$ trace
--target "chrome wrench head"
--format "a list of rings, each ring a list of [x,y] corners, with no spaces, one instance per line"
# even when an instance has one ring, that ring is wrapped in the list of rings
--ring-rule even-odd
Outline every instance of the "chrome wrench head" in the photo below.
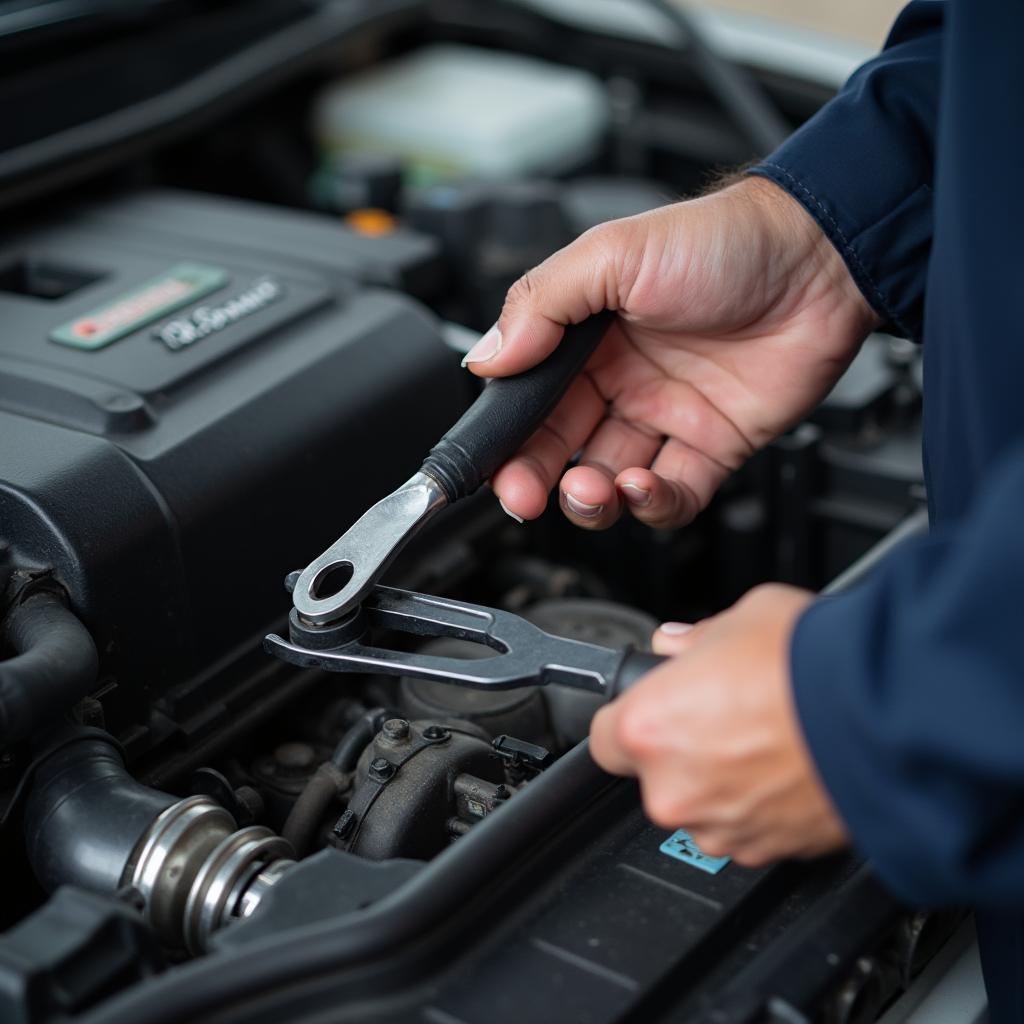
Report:
[[[335,622],[354,609],[374,586],[377,580],[407,542],[438,511],[448,503],[440,486],[427,474],[418,472],[399,488],[375,504],[341,537],[302,571],[295,583],[292,594],[293,605],[300,618],[313,625],[322,626]]]

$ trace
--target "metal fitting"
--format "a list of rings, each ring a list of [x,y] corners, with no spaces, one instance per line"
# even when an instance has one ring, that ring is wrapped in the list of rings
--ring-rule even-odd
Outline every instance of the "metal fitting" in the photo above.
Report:
[[[385,720],[382,729],[383,734],[388,740],[396,741],[406,739],[409,735],[410,729],[410,725],[407,720],[399,718]]]
[[[239,830],[230,814],[209,797],[195,796],[174,803],[159,814],[141,838],[126,867],[121,883],[139,890],[145,905],[145,914],[165,944],[198,954],[206,950],[211,934],[234,918],[251,915],[265,892],[294,861],[290,844],[264,827],[253,826]]]
[[[371,778],[379,782],[385,782],[394,776],[397,769],[393,763],[382,757],[376,757],[370,763],[368,773]]]

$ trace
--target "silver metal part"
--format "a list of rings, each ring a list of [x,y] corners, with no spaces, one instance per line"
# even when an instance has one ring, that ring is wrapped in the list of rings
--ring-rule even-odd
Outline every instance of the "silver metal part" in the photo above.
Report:
[[[260,867],[243,890],[237,904],[236,916],[240,918],[248,918],[257,909],[268,892],[296,862],[290,859],[280,859]]]
[[[205,860],[224,838],[235,830],[236,823],[229,813],[209,797],[195,796],[180,801],[165,809],[155,820],[143,836],[126,868],[122,883],[137,888],[145,902],[145,912],[163,942],[168,946],[179,947],[183,941],[182,921],[190,889]]]
[[[225,837],[202,865],[189,892],[185,908],[184,935],[186,948],[195,955],[204,952],[211,934],[237,915],[245,892],[258,876],[261,869],[271,862],[290,858],[292,851],[287,841],[261,826],[251,826]]]
[[[195,955],[204,951],[211,934],[234,918],[251,914],[267,891],[293,862],[293,853],[287,841],[258,825],[236,831],[236,823],[228,812],[209,797],[197,796],[184,799],[165,809],[146,830],[126,868],[121,882],[138,890],[144,901],[145,913],[165,945],[176,948],[185,947]]]
[[[336,621],[357,605],[373,586],[378,578],[408,541],[448,501],[439,485],[428,475],[418,471],[406,483],[374,505],[339,539],[302,571],[293,589],[293,605],[303,620],[315,625],[324,625]],[[350,575],[341,588],[320,597],[317,593],[331,587],[332,577],[341,581],[347,571]]]
[[[909,539],[927,534],[929,526],[927,509],[922,508],[912,513],[822,590],[822,594],[827,595],[838,593],[851,587],[865,578],[899,545]]]

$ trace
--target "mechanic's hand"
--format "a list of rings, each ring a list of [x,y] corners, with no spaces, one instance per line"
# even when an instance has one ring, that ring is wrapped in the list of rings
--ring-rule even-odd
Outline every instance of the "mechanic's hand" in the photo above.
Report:
[[[765,585],[752,590],[732,608],[687,630],[677,623],[664,626],[654,635],[657,652],[676,655],[596,714],[591,727],[591,752],[597,763],[612,773],[639,776],[645,809],[652,822],[667,828],[684,827],[709,856],[730,856],[743,865],[757,865],[786,856],[813,856],[845,845],[846,832],[816,774],[804,742],[792,700],[789,667],[789,640],[799,615],[814,598],[809,592],[781,585]]]
[[[537,518],[568,460],[582,448],[582,462],[562,477],[561,506],[571,520],[582,527],[603,528],[617,520],[624,502],[636,518],[659,528],[687,523],[704,507],[724,478],[758,448],[799,420],[825,396],[877,319],[855,285],[840,256],[805,211],[782,190],[764,179],[750,178],[709,196],[598,226],[524,276],[511,288],[498,323],[467,355],[467,366],[480,377],[515,374],[542,360],[559,342],[564,326],[608,307],[620,315],[591,361],[546,424],[491,481],[505,509],[520,518]]]

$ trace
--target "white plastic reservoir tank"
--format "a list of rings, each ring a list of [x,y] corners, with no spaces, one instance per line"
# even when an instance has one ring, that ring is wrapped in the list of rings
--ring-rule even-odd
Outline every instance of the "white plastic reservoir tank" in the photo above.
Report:
[[[586,72],[519,55],[455,45],[434,45],[332,84],[323,91],[315,108],[314,132],[326,156],[357,152],[389,153],[405,159],[414,178],[423,181],[470,177],[489,179],[555,173],[584,163],[598,148],[608,120],[606,91],[600,81]]]

